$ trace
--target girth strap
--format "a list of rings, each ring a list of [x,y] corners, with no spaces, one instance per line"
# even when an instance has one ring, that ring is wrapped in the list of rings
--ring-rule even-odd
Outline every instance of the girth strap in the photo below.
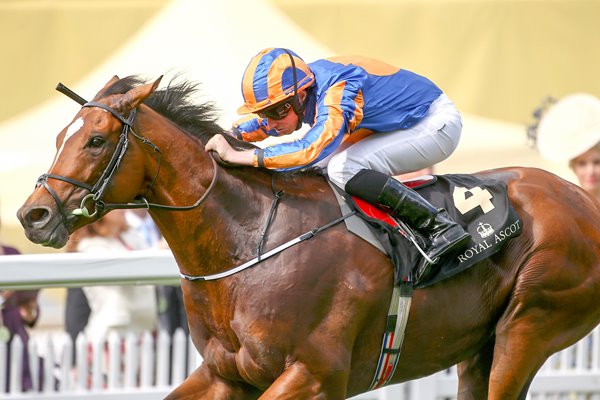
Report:
[[[274,255],[279,253],[292,246],[303,241],[310,239],[319,233],[331,227],[356,214],[356,210],[338,218],[318,228],[309,231],[273,249],[250,260],[243,264],[225,271],[211,275],[197,276],[187,275],[180,272],[180,277],[189,281],[204,281],[215,280],[227,277],[258,264]]]
[[[386,321],[386,325],[382,342],[382,346],[375,374],[369,390],[374,390],[382,387],[389,383],[395,371],[400,355],[409,314],[412,297],[412,282],[400,283],[400,286],[394,286],[393,290],[392,299]]]

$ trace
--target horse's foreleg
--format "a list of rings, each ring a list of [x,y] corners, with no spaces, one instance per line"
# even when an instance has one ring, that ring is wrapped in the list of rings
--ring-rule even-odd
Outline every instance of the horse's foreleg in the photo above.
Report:
[[[164,399],[167,400],[254,400],[258,398],[260,394],[255,388],[235,382],[225,381],[215,375],[203,364],[193,372],[176,388]]]
[[[288,367],[259,399],[262,400],[293,400],[297,399],[332,400],[341,400],[345,399],[347,380],[347,374],[342,371],[325,376],[317,377],[308,370],[304,364],[297,362]]]
[[[487,398],[488,390],[488,385],[492,363],[494,347],[494,339],[492,338],[483,346],[479,352],[472,357],[459,363],[457,368],[459,384],[458,385],[458,392],[457,396],[458,400],[479,400]]]

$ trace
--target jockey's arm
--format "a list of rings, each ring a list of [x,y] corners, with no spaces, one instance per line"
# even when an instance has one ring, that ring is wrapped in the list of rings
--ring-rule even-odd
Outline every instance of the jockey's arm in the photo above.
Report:
[[[254,142],[263,140],[271,136],[277,136],[276,132],[269,130],[266,119],[258,118],[253,114],[251,114],[235,122],[228,134],[240,140],[248,142]]]

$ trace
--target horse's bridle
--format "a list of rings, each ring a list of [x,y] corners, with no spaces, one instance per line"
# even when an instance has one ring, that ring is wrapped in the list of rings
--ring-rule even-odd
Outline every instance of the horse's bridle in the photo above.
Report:
[[[94,217],[99,218],[101,213],[115,209],[136,209],[143,208],[148,209],[152,208],[175,211],[181,211],[192,210],[204,202],[213,189],[218,179],[218,170],[216,161],[211,157],[213,168],[213,176],[210,184],[206,191],[194,204],[187,206],[172,206],[148,202],[145,196],[152,188],[160,172],[161,160],[161,153],[157,146],[146,138],[137,134],[133,129],[133,125],[138,109],[133,109],[127,119],[114,109],[102,103],[93,101],[89,102],[84,99],[60,83],[55,88],[84,107],[97,107],[107,111],[120,121],[123,125],[116,148],[108,164],[93,186],[81,181],[55,174],[41,174],[36,183],[36,187],[43,186],[54,199],[61,214],[63,222],[67,227],[68,217],[62,202],[58,195],[48,184],[48,179],[60,180],[90,192],[81,201],[80,208],[73,210],[72,214],[89,218]],[[108,184],[118,168],[127,150],[129,142],[129,133],[156,152],[158,165],[155,175],[145,194],[138,198],[139,202],[129,203],[105,203],[102,199],[105,194]],[[90,214],[86,206],[90,202],[94,203],[94,211]]]

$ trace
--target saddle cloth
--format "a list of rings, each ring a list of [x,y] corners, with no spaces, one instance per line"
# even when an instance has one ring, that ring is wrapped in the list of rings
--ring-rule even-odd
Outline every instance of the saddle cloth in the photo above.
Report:
[[[415,287],[420,288],[430,286],[459,273],[499,251],[509,240],[518,236],[522,229],[522,221],[510,203],[505,182],[493,179],[484,179],[466,174],[446,174],[419,178],[413,181],[402,182],[412,188],[437,208],[444,208],[454,220],[470,233],[472,239],[467,246],[443,257],[437,264],[437,271],[424,281],[413,282]],[[371,243],[389,256],[394,267],[394,280],[396,285],[411,280],[411,273],[422,257],[413,243],[398,231],[402,229],[390,215],[363,201],[354,198],[338,190],[334,190],[344,213],[344,206],[358,211],[356,220],[349,218],[346,222],[348,229]],[[426,247],[425,238],[417,232],[413,232],[420,246]]]

